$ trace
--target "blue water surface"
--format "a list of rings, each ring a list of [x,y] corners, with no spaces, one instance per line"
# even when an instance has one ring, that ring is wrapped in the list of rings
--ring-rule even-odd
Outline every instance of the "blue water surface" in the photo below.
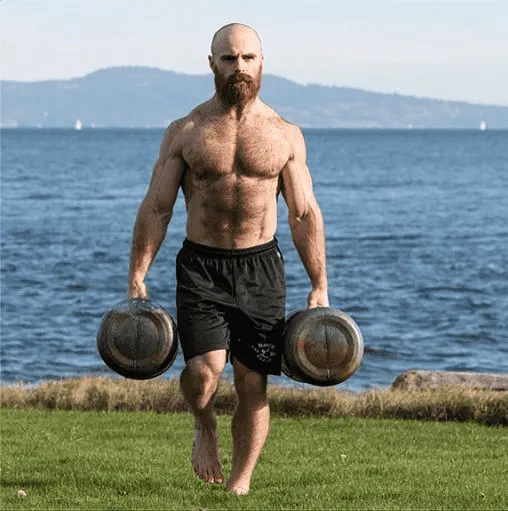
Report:
[[[411,369],[458,370],[508,373],[508,131],[304,130],[315,191],[325,219],[331,304],[353,316],[363,332],[366,350],[361,368],[339,388],[355,390],[389,385],[401,372]],[[125,297],[133,221],[148,183],[162,136],[162,130],[18,130],[1,131],[1,380],[4,384],[17,382],[36,383],[48,379],[86,375],[113,375],[96,352],[96,331],[103,312]],[[184,237],[185,209],[180,195],[165,241],[147,278],[152,298],[175,314],[174,259]],[[288,312],[305,306],[309,281],[291,241],[285,205],[280,201],[278,238],[285,255],[288,286]],[[163,378],[176,377],[184,364],[181,354]],[[272,378],[275,383],[300,386],[285,377]]]

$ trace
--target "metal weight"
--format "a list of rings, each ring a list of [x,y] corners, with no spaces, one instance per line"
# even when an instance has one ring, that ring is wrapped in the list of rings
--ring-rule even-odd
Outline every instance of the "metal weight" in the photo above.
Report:
[[[282,361],[282,372],[291,379],[302,382],[320,386],[329,386],[338,384],[348,379],[360,366],[364,351],[363,338],[359,327],[351,317],[342,311],[327,306],[295,311],[286,318],[284,333],[284,347]]]
[[[161,306],[150,300],[135,298],[117,303],[114,307],[105,313],[100,324],[97,336],[97,345],[98,351],[106,365],[122,376],[134,379],[147,379],[156,377],[170,368],[176,357],[178,346],[178,339],[176,323],[170,314]]]

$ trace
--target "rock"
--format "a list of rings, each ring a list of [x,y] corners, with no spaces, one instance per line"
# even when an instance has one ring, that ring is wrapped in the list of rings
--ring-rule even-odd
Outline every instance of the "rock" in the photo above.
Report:
[[[392,384],[390,389],[399,389],[408,390],[428,388],[436,388],[445,385],[461,386],[476,389],[493,390],[508,391],[508,374],[483,373],[467,372],[435,371],[424,371],[415,370],[405,372],[398,376]]]

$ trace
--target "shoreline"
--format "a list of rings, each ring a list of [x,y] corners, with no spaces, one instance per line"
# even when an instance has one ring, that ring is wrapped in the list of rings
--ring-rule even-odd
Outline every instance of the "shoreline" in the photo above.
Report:
[[[429,370],[410,369],[401,373],[387,386],[378,386],[370,388],[364,388],[352,389],[343,387],[344,382],[340,384],[328,386],[318,386],[287,378],[290,384],[284,386],[279,383],[269,382],[268,387],[286,390],[307,390],[334,389],[339,392],[346,392],[350,394],[356,394],[374,391],[383,391],[396,389],[401,390],[410,390],[428,388],[437,388],[443,386],[457,386],[479,390],[508,391],[508,374],[502,373],[463,371]],[[33,383],[20,381],[5,383],[0,380],[0,388],[23,388],[30,389],[57,382],[85,379],[108,379],[122,381],[164,381],[169,382],[179,379],[175,377],[168,378],[161,375],[153,379],[141,380],[133,380],[112,372],[112,376],[88,374],[77,376],[65,376],[39,380]],[[220,380],[232,385],[233,379],[223,374]]]
[[[300,389],[277,386],[268,386],[268,397],[272,414],[283,417],[312,417],[333,418],[346,417],[473,422],[493,426],[508,426],[508,390],[476,389],[470,386],[451,384],[441,384],[433,387],[395,388],[365,390],[357,393],[334,387],[320,387]],[[98,411],[108,412],[135,411],[162,413],[187,412],[187,406],[181,395],[178,380],[155,379],[151,380],[129,380],[124,378],[84,377],[47,382],[33,387],[0,385],[0,406],[17,409],[33,408],[47,410]],[[221,380],[217,391],[215,407],[218,414],[232,414],[236,404],[236,397],[232,383]]]

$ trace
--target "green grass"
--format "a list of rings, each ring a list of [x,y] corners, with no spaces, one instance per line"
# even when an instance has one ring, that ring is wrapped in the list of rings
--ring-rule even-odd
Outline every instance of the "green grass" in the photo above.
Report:
[[[493,426],[508,425],[508,391],[479,390],[457,386],[445,386],[415,390],[399,389],[375,389],[354,393],[340,391],[333,387],[305,389],[286,388],[270,385],[267,392],[272,412],[279,417],[303,417],[332,418],[347,417],[389,419],[418,419],[440,421],[470,421]],[[176,412],[187,411],[188,407],[183,399],[177,379],[130,380],[123,378],[85,377],[52,381],[33,386],[16,385],[12,386],[0,386],[0,405],[11,408],[30,408],[78,411],[127,411]],[[215,408],[219,413],[230,415],[236,406],[236,394],[231,383],[221,380],[215,400]]]
[[[188,413],[120,412],[116,413],[30,410],[17,410],[1,408],[1,509],[375,509],[505,509],[508,505],[508,436],[505,428],[484,426],[472,423],[411,421],[349,418],[272,418],[270,435],[254,475],[251,494],[245,497],[228,495],[221,486],[210,487],[199,481],[192,472],[189,459],[193,421]],[[221,447],[226,474],[231,466],[230,416],[219,416]],[[16,497],[19,489],[26,491],[26,498]]]

